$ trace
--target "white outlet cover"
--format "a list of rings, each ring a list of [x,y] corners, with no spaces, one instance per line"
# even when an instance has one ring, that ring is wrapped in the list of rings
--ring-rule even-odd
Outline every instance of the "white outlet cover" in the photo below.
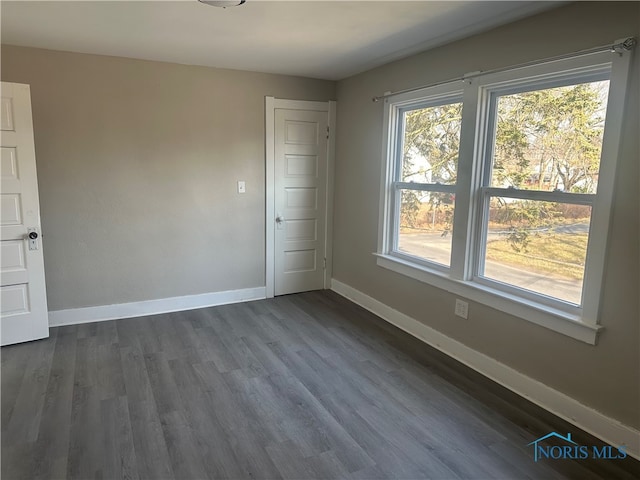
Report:
[[[463,301],[458,299],[456,299],[455,309],[454,311],[455,315],[465,319],[469,318],[468,317],[468,302]]]

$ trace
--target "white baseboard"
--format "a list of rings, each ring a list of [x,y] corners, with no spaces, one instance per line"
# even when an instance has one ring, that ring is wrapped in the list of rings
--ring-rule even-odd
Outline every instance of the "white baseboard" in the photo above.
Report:
[[[627,454],[640,460],[640,431],[626,425],[601,413],[554,389],[517,371],[512,368],[453,339],[422,323],[337,280],[332,279],[331,289],[336,292],[392,324],[503,386],[583,430],[614,446],[626,445]]]
[[[264,299],[266,292],[265,287],[251,288],[176,297],[128,303],[53,311],[49,311],[49,325],[52,327],[110,320],[152,315],[180,311],[196,309],[255,300]]]

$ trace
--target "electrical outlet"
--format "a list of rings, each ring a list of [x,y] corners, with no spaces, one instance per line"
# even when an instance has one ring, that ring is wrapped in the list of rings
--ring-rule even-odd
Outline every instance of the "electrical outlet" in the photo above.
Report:
[[[455,309],[454,311],[455,315],[463,318],[466,319],[468,318],[468,302],[463,301],[459,299],[456,299]]]

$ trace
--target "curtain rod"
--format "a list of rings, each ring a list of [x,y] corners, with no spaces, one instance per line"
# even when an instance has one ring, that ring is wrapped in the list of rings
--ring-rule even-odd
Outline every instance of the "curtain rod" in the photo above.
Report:
[[[618,40],[613,44],[596,47],[589,49],[539,60],[536,60],[512,66],[498,68],[486,71],[471,72],[459,77],[426,85],[415,87],[394,92],[387,92],[382,95],[373,97],[371,101],[377,102],[383,99],[394,95],[412,92],[426,88],[433,87],[457,81],[463,81],[485,75],[503,72],[509,70],[531,66],[578,56],[590,55],[607,51],[621,55],[624,51],[631,51],[637,44],[637,40],[633,37],[629,37],[623,40]]]

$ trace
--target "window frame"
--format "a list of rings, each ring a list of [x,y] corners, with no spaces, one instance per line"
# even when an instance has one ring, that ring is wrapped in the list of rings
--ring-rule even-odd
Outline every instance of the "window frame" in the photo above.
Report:
[[[402,170],[404,158],[403,152],[405,124],[403,120],[405,113],[414,110],[458,103],[463,103],[463,90],[459,84],[458,88],[448,89],[439,89],[437,94],[431,94],[426,97],[422,97],[417,101],[404,102],[400,105],[396,103],[395,114],[395,129],[394,144],[390,146],[394,156],[391,184],[392,191],[391,198],[392,225],[388,232],[389,251],[395,256],[439,271],[445,272],[449,270],[450,266],[435,262],[403,252],[398,249],[401,201],[402,190],[413,190],[452,194],[456,194],[457,178],[455,184],[450,184],[419,182],[405,182],[402,178]]]
[[[582,307],[557,298],[519,288],[481,275],[486,257],[487,220],[490,198],[497,197],[591,206],[592,212],[598,194],[590,194],[495,187],[491,187],[492,171],[492,161],[495,142],[497,107],[497,100],[500,96],[605,80],[610,80],[613,68],[607,63],[551,76],[541,81],[536,79],[522,81],[504,86],[480,85],[481,95],[485,98],[487,108],[478,121],[483,124],[485,135],[480,146],[483,150],[479,160],[482,171],[475,206],[476,210],[474,214],[477,222],[477,236],[474,243],[475,253],[472,269],[472,281],[494,288],[503,290],[530,300],[565,311],[581,317]],[[585,298],[585,288],[586,264],[580,298]],[[607,118],[609,112],[607,107]]]
[[[380,266],[556,331],[594,345],[602,328],[599,322],[599,313],[616,173],[620,147],[631,52],[601,52],[474,76],[467,79],[385,97],[382,171],[377,262]],[[478,275],[479,263],[484,252],[484,203],[494,194],[505,193],[503,189],[490,186],[491,152],[493,145],[493,134],[491,100],[506,94],[602,80],[607,71],[610,84],[597,190],[597,194],[581,194],[565,192],[542,192],[517,189],[506,193],[538,200],[574,203],[585,201],[592,207],[581,306],[505,284]],[[438,105],[433,100],[458,95],[461,90],[463,107],[454,209],[450,267],[443,266],[394,251],[396,226],[400,216],[393,209],[397,202],[395,192],[400,192],[393,183],[398,166],[397,151],[400,134],[398,127],[402,112],[410,105]]]

